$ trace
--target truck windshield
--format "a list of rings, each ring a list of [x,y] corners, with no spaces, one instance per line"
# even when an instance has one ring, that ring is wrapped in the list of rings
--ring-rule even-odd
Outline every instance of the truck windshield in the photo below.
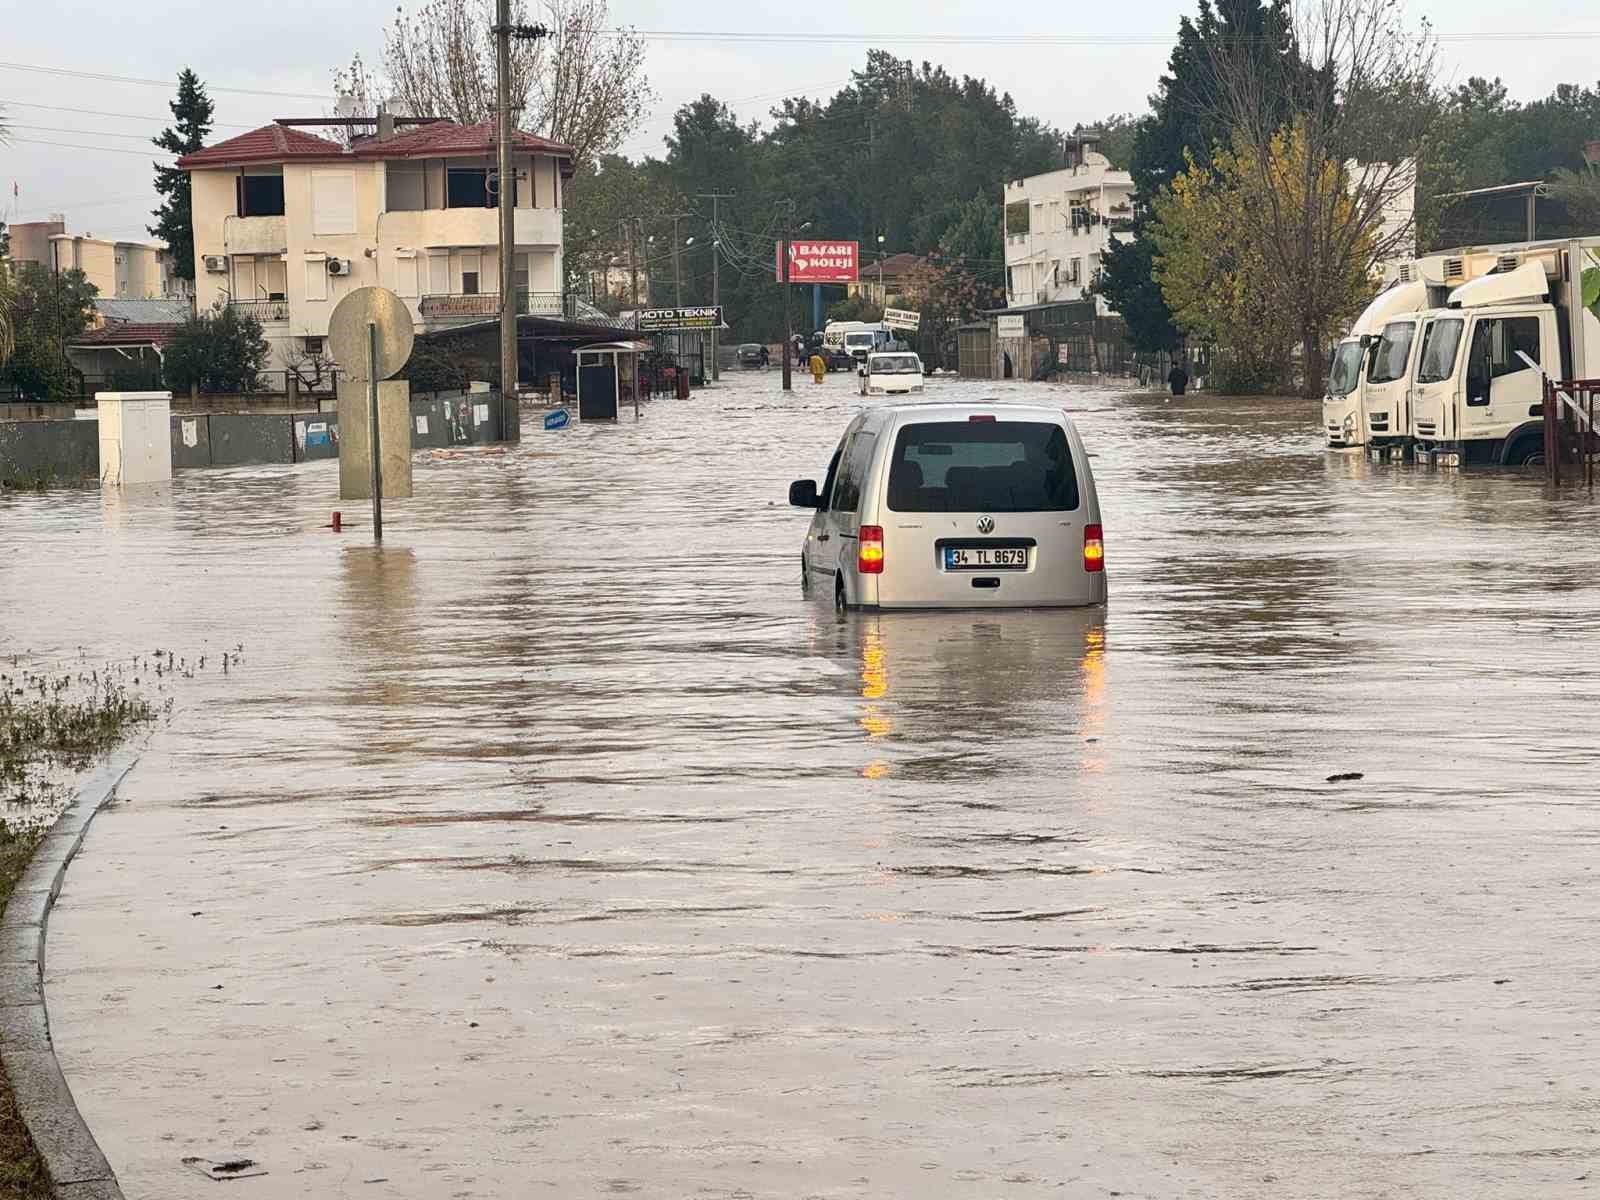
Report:
[[[1403,378],[1406,373],[1416,329],[1414,321],[1390,323],[1385,327],[1368,371],[1368,381],[1372,383],[1386,383]]]
[[[1342,397],[1348,395],[1355,387],[1359,379],[1363,347],[1359,341],[1349,340],[1340,344],[1335,351],[1329,373],[1327,385],[1328,394],[1332,397]]]
[[[874,355],[870,361],[871,371],[876,374],[921,374],[920,361],[913,355]]]
[[[888,484],[888,508],[901,513],[954,512],[1018,513],[1071,511],[1079,507],[1079,493],[1071,451],[1062,426],[1049,422],[992,420],[918,423],[902,427],[895,443]]]
[[[1449,378],[1453,374],[1464,324],[1461,318],[1450,318],[1433,321],[1428,327],[1424,337],[1416,377],[1418,383],[1438,382]]]
[[[869,349],[874,345],[875,335],[870,332],[855,332],[845,334],[845,346],[850,349]]]

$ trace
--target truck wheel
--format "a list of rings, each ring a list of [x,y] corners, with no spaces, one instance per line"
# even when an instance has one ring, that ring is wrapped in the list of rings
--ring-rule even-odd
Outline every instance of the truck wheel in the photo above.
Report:
[[[1543,465],[1545,461],[1543,442],[1528,438],[1523,438],[1513,443],[1507,450],[1503,459],[1504,465],[1517,466]]]

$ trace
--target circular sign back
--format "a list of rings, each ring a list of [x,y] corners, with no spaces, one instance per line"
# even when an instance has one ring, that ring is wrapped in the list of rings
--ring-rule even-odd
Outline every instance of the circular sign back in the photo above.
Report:
[[[412,316],[402,300],[394,293],[382,287],[370,286],[353,290],[339,302],[331,315],[327,334],[333,358],[346,379],[368,381],[368,323],[376,324],[376,379],[385,380],[405,366],[411,354],[415,336]]]

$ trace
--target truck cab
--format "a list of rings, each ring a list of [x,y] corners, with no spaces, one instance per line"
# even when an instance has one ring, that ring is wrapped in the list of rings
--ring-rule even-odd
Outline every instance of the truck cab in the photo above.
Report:
[[[1378,294],[1356,320],[1347,336],[1335,349],[1323,405],[1323,422],[1329,448],[1361,447],[1372,435],[1369,393],[1372,389],[1372,366],[1376,361],[1374,354],[1384,352],[1380,340],[1390,316],[1426,306],[1428,289],[1423,282],[1396,281]],[[1396,436],[1387,416],[1379,437],[1386,438]]]
[[[1570,378],[1575,367],[1600,365],[1600,319],[1579,305],[1567,304],[1566,255],[1548,251],[1528,256],[1528,261],[1469,280],[1449,293],[1447,308],[1426,315],[1413,377],[1414,425],[1419,460],[1445,467],[1489,462],[1517,466],[1543,462],[1543,377]]]
[[[1362,387],[1362,407],[1368,445],[1405,445],[1414,435],[1414,402],[1413,379],[1421,341],[1421,333],[1430,312],[1425,310],[1394,314],[1382,327],[1370,346],[1370,356]]]

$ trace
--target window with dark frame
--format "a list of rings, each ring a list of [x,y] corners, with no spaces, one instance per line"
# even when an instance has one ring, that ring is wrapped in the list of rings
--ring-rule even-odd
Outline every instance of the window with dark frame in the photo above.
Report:
[[[284,184],[282,174],[263,175],[245,174],[237,177],[237,215],[241,217],[264,216],[280,216],[285,214]]]

